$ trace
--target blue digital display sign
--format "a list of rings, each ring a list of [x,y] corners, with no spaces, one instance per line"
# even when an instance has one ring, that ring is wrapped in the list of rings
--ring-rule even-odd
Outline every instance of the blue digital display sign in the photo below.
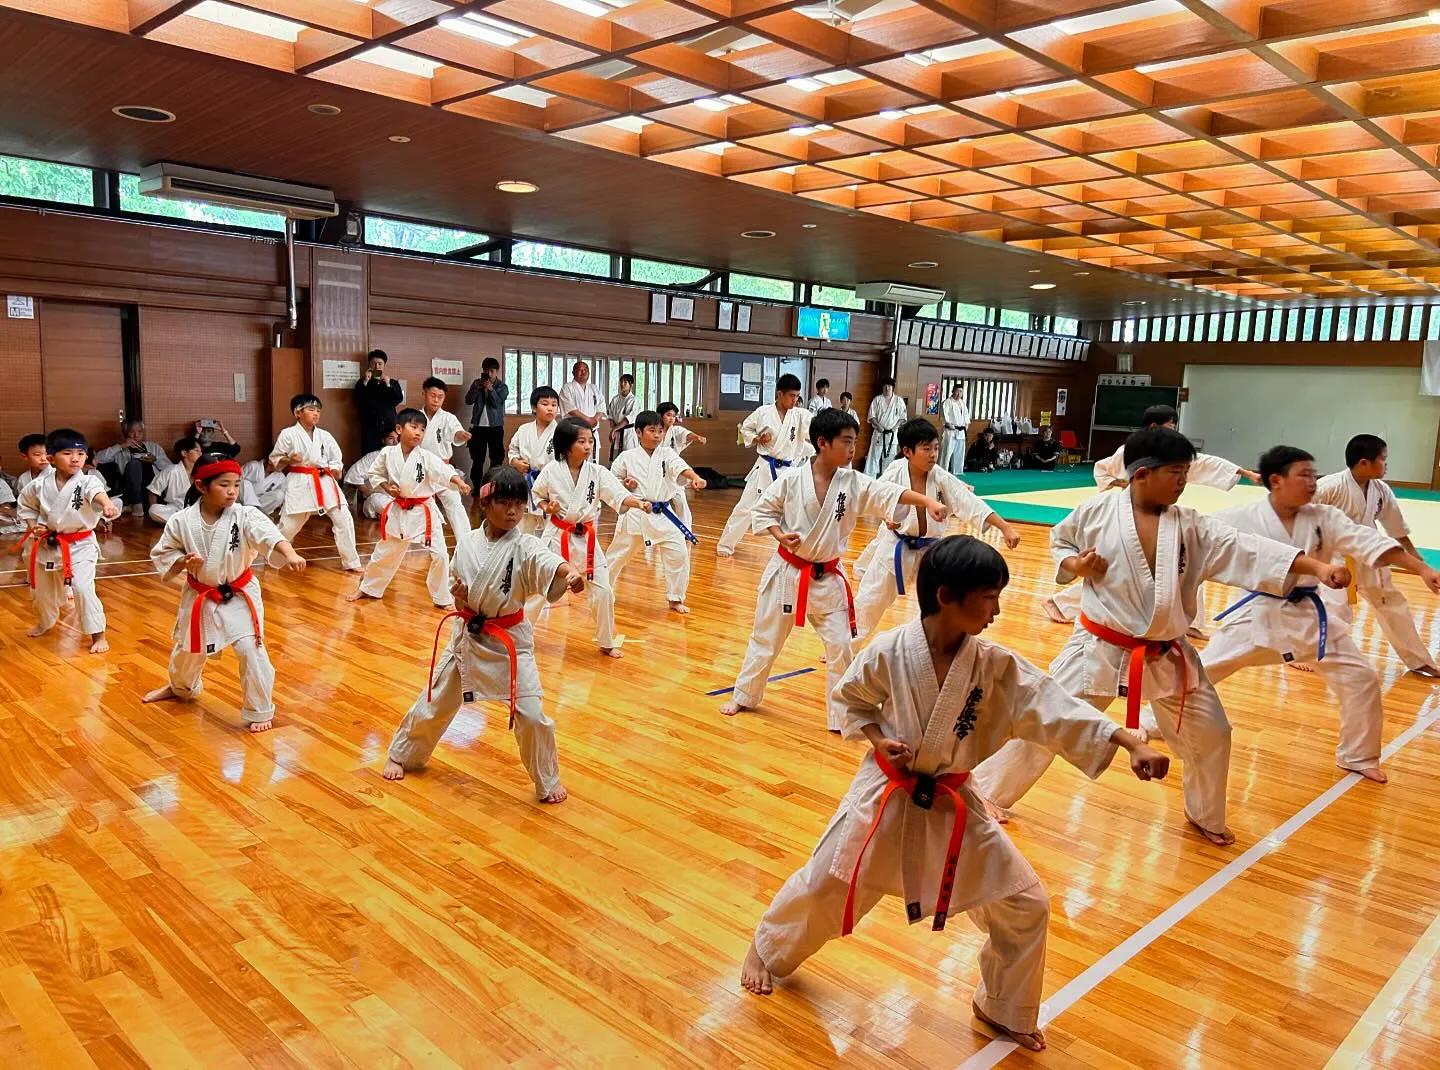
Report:
[[[801,306],[797,311],[796,324],[797,337],[827,340],[844,341],[849,339],[851,313],[844,311]]]

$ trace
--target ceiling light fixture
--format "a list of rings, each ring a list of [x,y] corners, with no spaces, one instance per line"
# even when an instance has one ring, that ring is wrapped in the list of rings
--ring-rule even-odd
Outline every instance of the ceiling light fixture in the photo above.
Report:
[[[806,92],[814,92],[823,88],[823,83],[813,78],[805,77],[794,77],[786,79],[786,84],[796,89]]]
[[[1029,288],[1036,291],[1047,291],[1056,288],[1056,283],[1041,283],[1031,284]]]
[[[906,264],[908,268],[920,270],[927,270],[939,267],[938,261],[928,260],[921,260]]]
[[[533,32],[523,28],[480,13],[470,12],[458,17],[441,19],[438,24],[443,28],[503,47],[510,47],[523,40],[534,36]]]
[[[1035,274],[1041,273],[1043,269],[1036,268],[1032,269],[1028,269],[1028,273]]]
[[[134,121],[146,123],[167,123],[175,121],[176,115],[168,110],[150,106],[125,105],[112,108],[112,113],[119,117]]]
[[[700,98],[691,102],[702,109],[714,112],[726,111],[731,105],[727,102],[718,98]]]
[[[530,194],[538,192],[539,187],[532,182],[516,179],[504,179],[497,182],[495,188],[499,191],[514,194]]]
[[[398,144],[407,144],[411,142],[411,138],[403,135],[392,135],[387,138],[390,142]]]
[[[1086,277],[1092,273],[1088,271],[1075,271],[1073,273],[1074,277]]]
[[[592,17],[600,17],[610,13],[611,9],[591,0],[550,0],[552,3]]]
[[[753,229],[741,232],[740,237],[748,239],[768,239],[776,236],[776,231],[765,229]]]
[[[801,225],[803,229],[816,229],[819,224],[811,223],[805,223]]]
[[[907,117],[904,111],[893,109],[885,109],[878,113],[880,118],[890,121],[902,120]]]

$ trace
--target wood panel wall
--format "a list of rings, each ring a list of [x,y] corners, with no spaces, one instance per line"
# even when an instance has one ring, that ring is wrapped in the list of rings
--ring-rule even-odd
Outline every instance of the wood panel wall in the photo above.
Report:
[[[40,322],[44,302],[36,299],[36,319],[12,319],[0,313],[0,366],[4,371],[4,402],[0,406],[0,467],[13,474],[18,472],[20,463],[16,449],[19,439],[29,434],[45,431],[43,391]]]
[[[120,416],[125,408],[124,348],[122,338],[121,311],[119,306],[48,300],[40,308],[40,326],[43,367],[44,427],[48,431],[65,425],[81,432],[95,450],[112,444],[120,439]]]

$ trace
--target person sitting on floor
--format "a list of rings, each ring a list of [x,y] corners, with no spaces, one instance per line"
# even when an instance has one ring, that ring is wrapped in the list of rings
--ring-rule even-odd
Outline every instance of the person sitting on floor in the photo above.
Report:
[[[995,444],[995,430],[993,426],[987,426],[977,437],[966,452],[965,472],[989,472],[995,469],[999,461],[1000,452]]]

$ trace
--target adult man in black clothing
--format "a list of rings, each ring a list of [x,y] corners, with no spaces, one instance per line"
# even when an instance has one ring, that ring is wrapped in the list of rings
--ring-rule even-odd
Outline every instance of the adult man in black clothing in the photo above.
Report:
[[[466,403],[472,405],[470,457],[472,465],[472,486],[479,488],[488,469],[500,465],[504,458],[504,413],[510,387],[500,378],[500,362],[495,358],[487,356],[482,363],[482,376],[471,383],[466,396]]]
[[[395,425],[398,406],[404,402],[404,392],[399,382],[391,379],[386,369],[388,357],[384,351],[376,349],[369,353],[367,370],[354,389],[354,400],[359,420],[362,439],[362,455],[380,449],[384,439]]]

